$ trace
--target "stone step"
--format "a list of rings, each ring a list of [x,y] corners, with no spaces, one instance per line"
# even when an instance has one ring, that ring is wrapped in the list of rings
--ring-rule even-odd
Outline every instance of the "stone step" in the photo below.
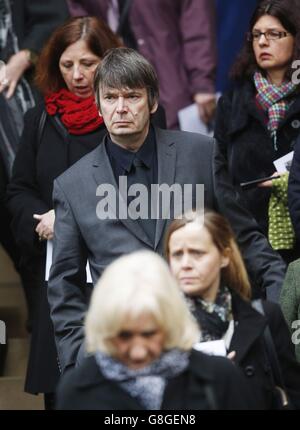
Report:
[[[20,284],[14,283],[0,283],[0,320],[4,322],[6,326],[6,333],[8,338],[19,338],[28,336],[26,329],[26,325],[27,313],[25,299],[22,288]]]
[[[8,346],[6,359],[4,367],[3,376],[6,377],[24,377],[26,374],[27,365],[29,353],[29,339],[21,338],[13,338],[8,340]]]
[[[0,380],[0,410],[44,410],[44,405],[43,396],[41,395],[36,396],[24,393],[24,378],[20,377],[2,377]]]

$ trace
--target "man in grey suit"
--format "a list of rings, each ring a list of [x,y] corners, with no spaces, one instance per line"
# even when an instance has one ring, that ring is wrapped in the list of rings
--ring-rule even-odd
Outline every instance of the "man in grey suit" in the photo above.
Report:
[[[55,332],[59,358],[62,369],[78,364],[84,352],[84,338],[83,323],[92,287],[86,285],[86,264],[89,260],[93,284],[97,281],[105,267],[120,255],[140,249],[150,249],[163,255],[163,237],[167,227],[173,218],[184,210],[204,205],[220,212],[229,219],[239,241],[255,291],[260,293],[266,289],[281,288],[285,267],[279,256],[271,250],[266,240],[258,230],[255,222],[243,208],[238,193],[232,187],[228,178],[225,164],[213,139],[197,134],[157,129],[150,125],[150,116],[156,111],[158,102],[158,82],[153,68],[139,53],[127,48],[118,48],[108,52],[97,69],[94,86],[97,102],[109,134],[96,149],[83,158],[57,179],[54,184],[54,203],[56,218],[54,232],[54,247],[53,260],[48,287],[48,295]],[[174,192],[170,198],[170,186]]]

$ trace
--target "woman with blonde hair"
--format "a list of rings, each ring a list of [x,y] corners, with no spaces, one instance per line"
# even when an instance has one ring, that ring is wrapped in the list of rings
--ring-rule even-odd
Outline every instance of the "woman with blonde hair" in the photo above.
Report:
[[[236,409],[249,408],[247,388],[244,392],[243,379],[230,361],[222,358],[212,358],[192,349],[193,345],[199,338],[199,330],[195,321],[189,311],[175,281],[169,271],[167,264],[157,255],[149,251],[139,251],[127,256],[121,257],[107,268],[94,290],[85,323],[86,341],[86,349],[89,354],[79,366],[69,371],[63,376],[57,392],[57,409]]]
[[[190,213],[180,219],[172,221],[166,236],[166,254],[172,271],[186,297],[191,309],[201,328],[201,341],[206,342],[224,339],[226,352],[234,356],[234,362],[241,368],[254,392],[258,407],[264,409],[270,409],[274,407],[274,394],[278,391],[274,386],[279,384],[275,377],[266,348],[265,328],[269,328],[282,375],[283,385],[295,407],[300,407],[300,368],[296,361],[289,332],[281,311],[277,304],[265,301],[251,304],[251,288],[243,261],[234,237],[233,231],[225,218],[215,212],[205,211],[205,213]],[[280,393],[284,404],[285,394],[281,389]],[[262,305],[260,312],[253,308]]]

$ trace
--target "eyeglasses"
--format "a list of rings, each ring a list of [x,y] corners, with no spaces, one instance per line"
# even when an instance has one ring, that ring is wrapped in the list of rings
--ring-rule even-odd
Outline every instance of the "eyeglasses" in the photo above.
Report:
[[[255,31],[251,33],[252,32],[247,33],[247,40],[251,42],[258,42],[263,34],[267,40],[278,40],[282,38],[288,37],[289,33],[285,31],[268,30],[265,32]]]

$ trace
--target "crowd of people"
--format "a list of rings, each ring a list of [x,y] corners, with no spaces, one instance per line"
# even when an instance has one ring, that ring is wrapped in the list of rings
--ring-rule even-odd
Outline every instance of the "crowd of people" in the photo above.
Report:
[[[28,303],[31,343],[25,390],[31,394],[44,393],[46,409],[156,410],[219,409],[300,409],[300,382],[299,337],[300,319],[299,251],[300,231],[300,141],[299,84],[293,77],[295,59],[299,59],[300,15],[295,0],[260,0],[249,6],[247,28],[239,30],[244,42],[218,103],[216,74],[227,47],[217,56],[219,17],[225,15],[224,5],[208,0],[132,0],[70,0],[43,6],[23,0],[24,16],[34,27],[26,42],[9,0],[0,0],[0,59],[8,63],[0,85],[0,113],[1,208],[7,220],[1,227],[1,240],[20,272]],[[179,130],[178,111],[194,103],[201,122],[214,128],[214,137]]]

